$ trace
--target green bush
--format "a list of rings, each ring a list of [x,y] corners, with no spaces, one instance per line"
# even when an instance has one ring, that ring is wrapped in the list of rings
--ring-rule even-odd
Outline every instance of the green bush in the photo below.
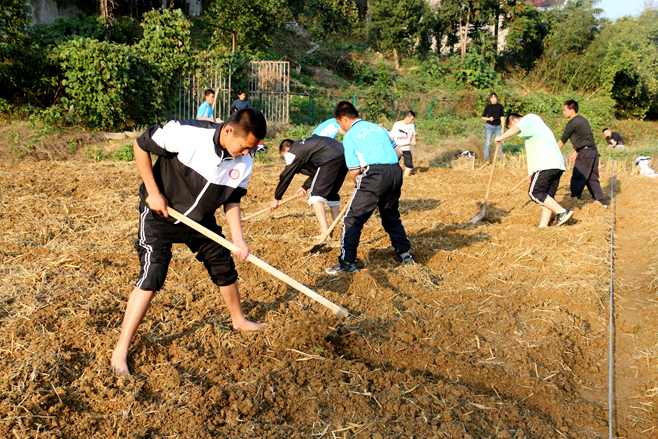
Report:
[[[124,104],[126,98],[133,90],[134,80],[131,76],[131,66],[136,61],[127,46],[102,42],[89,38],[83,39],[79,38],[69,41],[58,47],[58,56],[66,78],[62,83],[66,88],[68,98],[62,99],[63,103],[68,106],[69,119],[76,123],[82,123],[94,128],[114,128],[122,126],[126,121],[126,112]]]
[[[119,161],[134,161],[134,156],[133,143],[129,144],[123,145],[117,149],[114,153],[114,158]]]

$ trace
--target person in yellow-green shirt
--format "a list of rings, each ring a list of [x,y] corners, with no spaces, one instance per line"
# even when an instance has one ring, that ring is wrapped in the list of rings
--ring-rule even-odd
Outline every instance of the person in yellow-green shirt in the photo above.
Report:
[[[567,222],[572,216],[573,212],[562,207],[554,198],[558,188],[560,179],[566,169],[565,162],[553,133],[540,117],[534,114],[523,116],[512,112],[507,118],[506,125],[508,129],[505,133],[495,138],[495,142],[500,142],[515,135],[525,138],[525,144],[527,159],[529,188],[528,193],[531,199],[542,206],[539,228],[548,227],[553,212],[558,216],[554,225],[561,225]]]

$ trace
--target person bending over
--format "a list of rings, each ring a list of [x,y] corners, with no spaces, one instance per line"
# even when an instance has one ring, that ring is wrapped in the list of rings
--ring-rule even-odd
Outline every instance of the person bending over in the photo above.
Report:
[[[128,301],[118,341],[111,358],[111,365],[116,373],[129,374],[128,357],[131,340],[148,309],[155,294],[164,284],[172,254],[172,243],[184,243],[204,265],[226,303],[235,330],[246,331],[259,329],[262,325],[246,319],[243,312],[237,282],[238,277],[233,260],[228,250],[209,238],[170,217],[168,211],[168,205],[221,236],[222,229],[215,221],[215,210],[223,206],[233,243],[241,249],[235,255],[244,262],[250,251],[243,237],[240,215],[240,199],[245,195],[253,164],[250,152],[266,134],[266,122],[262,112],[253,108],[236,112],[222,125],[196,120],[171,121],[164,126],[156,125],[150,127],[133,144],[136,165],[143,182],[139,190],[140,197],[138,235],[135,247],[138,253],[141,267],[140,274]],[[152,166],[150,154],[159,156]]]
[[[523,117],[513,112],[507,119],[507,131],[502,135],[496,137],[495,141],[500,142],[514,135],[525,138],[528,173],[529,194],[530,198],[541,206],[541,215],[539,227],[543,228],[548,226],[553,213],[557,214],[557,219],[555,225],[561,225],[567,222],[574,213],[562,207],[554,198],[558,188],[561,176],[566,170],[564,159],[558,146],[553,133],[540,117],[534,114],[528,114]]]
[[[312,133],[313,136],[320,136],[329,137],[333,139],[339,134],[344,135],[345,133],[337,122],[335,118],[332,118],[325,121],[318,126]]]
[[[341,206],[339,191],[345,179],[347,172],[343,147],[341,143],[329,137],[319,136],[313,136],[296,141],[286,139],[281,142],[279,149],[282,156],[286,161],[286,166],[280,175],[279,183],[276,188],[274,198],[269,207],[270,211],[277,209],[279,203],[289,186],[294,176],[299,173],[309,177],[302,186],[294,193],[300,198],[308,194],[308,203],[313,209],[321,229],[321,235],[327,232],[328,226],[324,203],[326,199],[334,219],[339,215]]]

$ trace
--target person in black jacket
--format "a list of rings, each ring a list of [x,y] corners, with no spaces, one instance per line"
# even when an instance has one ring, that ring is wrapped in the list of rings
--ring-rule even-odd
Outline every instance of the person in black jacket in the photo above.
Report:
[[[621,135],[617,132],[613,132],[608,128],[603,129],[603,133],[609,146],[613,148],[625,148],[625,143]]]
[[[309,177],[302,186],[294,193],[300,198],[308,193],[308,203],[313,209],[323,234],[329,229],[324,204],[325,198],[334,219],[339,215],[341,202],[339,192],[347,173],[343,147],[341,143],[329,137],[319,136],[312,136],[295,142],[289,139],[283,140],[280,145],[280,153],[286,161],[286,166],[282,172],[275,193],[274,198],[269,207],[270,211],[277,209],[279,203],[297,172]]]
[[[117,374],[130,374],[127,359],[131,340],[145,315],[155,294],[164,284],[172,254],[172,243],[185,243],[205,267],[226,303],[235,330],[246,331],[259,329],[262,325],[246,319],[242,309],[237,283],[238,275],[229,251],[211,239],[168,216],[168,205],[221,236],[222,229],[216,223],[214,214],[219,207],[223,206],[233,243],[241,249],[235,255],[244,262],[250,253],[244,238],[241,225],[240,200],[245,195],[253,164],[250,152],[266,134],[266,122],[263,114],[257,109],[251,108],[234,113],[225,123],[220,125],[207,121],[193,120],[171,121],[164,126],[156,125],[150,127],[133,144],[136,165],[143,181],[139,190],[140,204],[140,215],[137,240],[135,246],[139,256],[141,268],[139,277],[128,301],[119,339],[112,355],[111,365]],[[150,154],[158,156],[156,163],[152,166]]]

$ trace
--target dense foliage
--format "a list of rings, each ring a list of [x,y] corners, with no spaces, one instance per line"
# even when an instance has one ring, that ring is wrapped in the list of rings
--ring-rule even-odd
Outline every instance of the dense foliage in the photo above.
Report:
[[[595,0],[443,0],[437,3],[424,0],[211,0],[206,3],[203,20],[236,31],[239,51],[231,53],[231,32],[189,20],[180,10],[150,11],[137,19],[115,16],[107,29],[100,17],[60,19],[50,25],[30,26],[28,0],[5,0],[0,11],[0,108],[28,104],[30,110],[66,121],[107,129],[154,122],[165,117],[166,107],[176,102],[174,90],[182,74],[194,74],[210,63],[232,73],[233,89],[246,87],[250,58],[291,60],[293,84],[299,92],[309,93],[319,86],[314,78],[317,68],[334,75],[334,80],[365,98],[365,113],[376,120],[395,116],[403,96],[426,94],[410,104],[474,92],[483,97],[495,88],[509,109],[558,115],[563,101],[577,96],[602,124],[609,117],[658,119],[658,11],[650,2],[638,17],[627,16],[613,22],[602,17]],[[307,100],[309,118],[314,119],[312,105]],[[432,112],[432,104],[427,103],[428,117]]]

